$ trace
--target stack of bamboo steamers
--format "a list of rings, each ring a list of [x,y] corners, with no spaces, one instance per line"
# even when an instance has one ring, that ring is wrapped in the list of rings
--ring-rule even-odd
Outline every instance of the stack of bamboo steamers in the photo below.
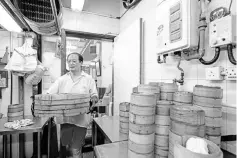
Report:
[[[119,108],[120,112],[119,111],[120,119],[119,117],[120,125],[120,132],[128,135],[129,127],[129,117],[130,103],[126,102],[123,102],[119,104]]]
[[[19,120],[24,119],[24,104],[13,104],[8,106],[8,111],[7,115],[8,119],[8,122],[12,122],[16,120]]]
[[[193,104],[202,109],[205,111],[205,115],[206,135],[206,139],[207,139],[213,142],[219,146],[220,146],[221,140],[221,132],[222,112],[222,106],[223,90],[219,87],[211,87],[205,86],[197,85],[194,87],[193,94],[194,94],[193,99]]]
[[[90,96],[85,94],[43,94],[39,95],[35,95],[35,101],[34,112],[35,116],[44,117],[51,117],[55,116],[60,117],[71,116],[75,116],[80,114],[84,114],[88,112],[89,112],[89,106]]]
[[[155,132],[156,130],[155,139],[155,153],[156,157],[168,157],[169,143],[169,139],[170,119],[170,109],[173,105],[173,95],[177,90],[178,92],[178,87],[176,84],[170,83],[162,83],[161,85],[160,83],[161,93],[161,100],[159,100],[157,101],[156,110],[156,114],[155,121],[156,127]]]
[[[129,121],[129,130],[128,151],[128,157],[131,158],[153,158],[154,156],[154,149],[155,127],[155,120],[156,102],[160,97],[160,89],[158,86],[144,85],[140,85],[136,88],[137,92],[136,93],[132,93],[131,96],[130,104]]]

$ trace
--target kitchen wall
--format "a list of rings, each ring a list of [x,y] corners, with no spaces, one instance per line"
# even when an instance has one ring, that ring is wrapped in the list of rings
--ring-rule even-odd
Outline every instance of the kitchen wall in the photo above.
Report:
[[[157,0],[142,0],[135,8],[127,11],[120,4],[120,14],[122,17],[120,20],[120,33],[132,23],[139,18],[143,18],[144,34],[144,47],[145,59],[143,64],[145,68],[144,75],[145,83],[154,82],[171,82],[175,78],[180,79],[180,71],[176,68],[178,60],[173,57],[167,57],[167,64],[157,64],[157,57],[155,52],[156,44],[156,23],[155,21],[156,17],[155,12],[157,4]],[[205,68],[209,67],[218,66],[222,66],[226,68],[235,66],[231,64],[228,59],[226,50],[222,50],[219,59],[212,65],[206,66],[201,64],[198,60],[186,61],[182,61],[180,66],[184,69],[185,74],[185,78],[184,85],[180,87],[180,90],[183,90],[192,92],[194,85],[199,84],[213,86],[220,86],[223,90],[224,94],[223,101],[223,124],[222,133],[223,135],[236,134],[236,81],[209,81],[205,80]],[[208,6],[206,11],[207,15],[213,10],[218,7],[224,6],[228,8],[231,0],[212,0]],[[208,37],[208,29],[207,27],[206,38],[206,53],[203,59],[209,60],[213,58],[214,54],[214,49],[209,48]],[[231,8],[232,14],[236,14],[236,0],[234,0]],[[234,52],[237,50],[233,50]]]
[[[100,87],[105,87],[105,88],[109,86],[109,84],[112,84],[112,62],[113,48],[113,44],[112,42],[102,41],[101,44],[101,77],[97,78],[100,80]]]

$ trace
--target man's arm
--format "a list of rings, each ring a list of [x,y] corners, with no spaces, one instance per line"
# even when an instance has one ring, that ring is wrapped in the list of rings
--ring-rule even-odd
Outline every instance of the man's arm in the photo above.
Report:
[[[92,105],[93,106],[91,107],[92,109],[95,104],[96,103],[98,102],[98,95],[97,88],[95,82],[93,78],[92,77],[89,85],[89,89]]]
[[[47,91],[48,94],[55,94],[59,93],[59,80],[56,80],[50,87]]]

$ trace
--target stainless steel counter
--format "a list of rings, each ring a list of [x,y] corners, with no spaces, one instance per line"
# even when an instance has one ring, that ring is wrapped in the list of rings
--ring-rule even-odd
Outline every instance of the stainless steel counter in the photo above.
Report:
[[[97,145],[97,130],[99,129],[104,135],[106,137],[110,140],[111,143],[123,141],[128,140],[128,135],[119,132],[119,116],[104,116],[106,117],[102,117],[94,118],[93,121],[93,146]]]
[[[123,141],[121,142],[106,144],[97,146],[96,145],[94,149],[96,158],[127,158],[128,156],[128,143],[127,141]]]

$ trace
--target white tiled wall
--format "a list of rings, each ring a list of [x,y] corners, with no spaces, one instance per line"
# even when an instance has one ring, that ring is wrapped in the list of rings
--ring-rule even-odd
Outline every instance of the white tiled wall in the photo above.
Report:
[[[127,11],[123,16],[120,21],[120,33],[125,28],[129,26],[133,21],[139,18],[143,18],[144,22],[144,46],[145,60],[144,64],[145,68],[145,83],[153,81],[171,82],[175,78],[180,78],[180,71],[176,68],[178,61],[175,57],[167,57],[167,64],[158,64],[156,55],[155,51],[156,43],[156,34],[155,11],[158,0],[144,0],[135,8]],[[223,89],[224,93],[223,98],[223,104],[226,108],[223,108],[223,127],[222,131],[223,135],[236,134],[236,81],[205,81],[205,67],[222,66],[225,68],[235,66],[230,63],[228,59],[226,50],[222,50],[219,59],[212,65],[206,66],[201,64],[198,60],[186,61],[182,61],[180,66],[184,69],[185,74],[185,78],[184,85],[179,89],[181,90],[192,91],[194,85],[198,84],[207,85],[219,86]],[[213,10],[218,7],[222,6],[227,7],[229,6],[230,0],[212,0],[211,3],[207,3],[207,15]],[[206,38],[206,53],[203,59],[209,60],[213,58],[214,54],[214,49],[209,48],[208,39],[208,29],[207,27]],[[231,7],[232,14],[236,14],[236,0],[233,0],[232,9]],[[125,12],[122,5],[120,11]],[[233,50],[234,52],[237,50]]]

